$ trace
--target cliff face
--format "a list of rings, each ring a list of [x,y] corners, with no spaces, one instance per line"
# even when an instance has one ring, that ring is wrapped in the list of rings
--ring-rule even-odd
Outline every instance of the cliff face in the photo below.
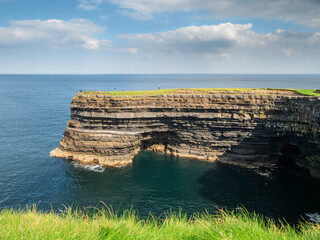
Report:
[[[190,157],[210,161],[218,160],[241,164],[260,164],[270,162],[272,157],[283,153],[283,143],[308,147],[312,146],[312,150],[317,152],[320,140],[320,98],[296,95],[293,92],[262,90],[248,92],[218,92],[212,93],[190,92],[183,92],[165,95],[119,96],[110,96],[103,94],[78,94],[72,99],[71,110],[71,118],[59,146],[51,152],[52,156],[72,159],[85,164],[99,164],[109,166],[120,166],[130,163],[135,155],[142,149],[158,151],[182,157]],[[282,143],[282,149],[278,148]]]

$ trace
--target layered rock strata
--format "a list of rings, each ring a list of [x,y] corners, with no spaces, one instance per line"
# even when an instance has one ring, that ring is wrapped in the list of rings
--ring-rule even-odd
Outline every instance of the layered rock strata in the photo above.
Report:
[[[238,92],[216,92],[182,91],[171,94],[159,95],[119,96],[112,96],[100,93],[81,93],[72,99],[71,108],[71,118],[59,146],[50,153],[55,157],[72,159],[85,164],[98,164],[108,166],[121,166],[130,163],[135,155],[142,149],[164,152],[175,156],[196,158],[201,160],[212,161],[217,160],[240,164],[261,164],[269,162],[275,152],[270,151],[273,142],[280,139],[291,144],[298,144],[303,143],[315,149],[319,147],[320,134],[320,99],[316,97],[298,95],[289,91],[281,91],[262,90],[258,91]]]

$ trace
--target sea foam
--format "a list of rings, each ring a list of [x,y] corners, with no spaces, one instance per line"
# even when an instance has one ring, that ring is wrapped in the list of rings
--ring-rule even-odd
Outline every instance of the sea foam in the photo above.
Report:
[[[316,213],[306,213],[306,215],[309,219],[311,221],[316,223],[320,223],[320,214]]]
[[[100,165],[94,164],[96,165],[83,165],[76,162],[73,162],[70,164],[76,168],[78,168],[89,171],[98,172],[100,173],[105,171],[105,167],[104,167]]]

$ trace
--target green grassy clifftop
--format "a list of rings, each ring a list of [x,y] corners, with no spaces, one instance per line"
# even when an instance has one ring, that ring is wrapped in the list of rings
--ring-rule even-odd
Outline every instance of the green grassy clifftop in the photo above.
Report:
[[[126,96],[149,95],[153,95],[176,94],[181,94],[179,93],[188,94],[186,93],[195,94],[207,94],[221,92],[228,92],[232,93],[233,92],[237,93],[242,92],[256,92],[254,93],[260,92],[263,94],[271,94],[274,92],[279,92],[279,91],[290,94],[295,94],[311,96],[320,96],[319,90],[309,89],[270,89],[248,88],[194,88],[192,89],[164,89],[158,90],[136,91],[87,91],[80,93],[80,95],[103,94],[113,96]]]

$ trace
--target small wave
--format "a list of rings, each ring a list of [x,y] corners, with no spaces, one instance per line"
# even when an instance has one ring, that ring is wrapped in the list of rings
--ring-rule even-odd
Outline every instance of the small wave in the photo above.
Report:
[[[94,164],[96,165],[83,165],[76,162],[74,162],[70,164],[76,168],[85,169],[83,170],[98,172],[100,173],[105,171],[105,167],[104,167],[100,165]]]
[[[256,173],[262,176],[269,178],[271,178],[271,172],[267,171],[264,172],[256,171]]]
[[[316,223],[320,223],[320,214],[316,213],[306,213],[306,215],[309,219],[311,221]]]
[[[272,176],[272,172],[268,170],[264,169],[259,169],[260,168],[256,169],[253,169],[253,170],[256,174],[260,174],[258,175],[268,178],[270,178],[271,180]]]

